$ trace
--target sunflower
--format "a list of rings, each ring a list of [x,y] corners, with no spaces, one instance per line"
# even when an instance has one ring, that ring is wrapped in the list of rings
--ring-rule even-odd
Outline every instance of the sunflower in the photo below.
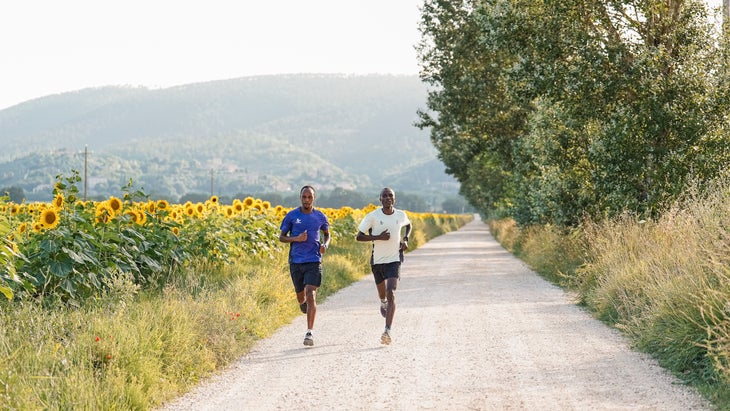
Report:
[[[131,221],[135,223],[139,224],[139,218],[140,220],[139,214],[137,211],[133,210],[128,210],[123,214],[130,216]]]
[[[251,208],[255,201],[251,196],[247,197],[243,200],[244,207],[247,209]]]
[[[217,204],[219,203],[219,197],[214,195],[210,197],[209,201],[212,203]]]
[[[176,236],[179,235],[179,228],[177,227],[172,227],[171,229],[172,231]]]
[[[37,233],[41,232],[43,228],[44,228],[42,223],[40,222],[35,222],[32,227],[33,232]]]
[[[138,225],[144,225],[147,221],[147,215],[144,210],[137,210],[138,218],[138,220],[136,221]]]
[[[201,203],[196,203],[195,206],[196,214],[198,215],[202,215],[205,210],[205,205]]]
[[[234,208],[231,206],[226,206],[223,208],[223,212],[225,216],[229,218],[233,216],[235,212],[234,213]]]
[[[244,209],[244,205],[240,200],[236,200],[233,205],[232,207],[235,212],[235,213],[240,214]]]
[[[15,204],[11,204],[9,207],[10,215],[13,216],[17,215],[20,211],[21,207],[19,205]]]
[[[169,209],[169,205],[168,201],[164,200],[158,200],[156,204],[158,210],[165,210]]]
[[[116,213],[120,210],[121,210],[123,204],[121,200],[119,198],[112,196],[110,196],[108,200],[107,200],[110,207],[113,212]]]
[[[100,202],[95,205],[95,221],[98,223],[107,223],[110,219],[114,217],[114,213],[109,204],[107,200],[104,202]]]
[[[195,216],[196,215],[196,211],[195,207],[191,205],[192,206],[189,206],[185,207],[185,214],[191,217]]]
[[[43,224],[43,228],[48,229],[52,229],[59,225],[60,219],[56,209],[50,208],[43,211],[41,215],[41,220],[39,221]]]
[[[64,197],[62,193],[58,193],[53,200],[52,204],[56,209],[60,209],[63,208],[64,204]]]
[[[270,209],[271,207],[271,203],[268,201],[263,201],[262,204],[263,208],[266,210]]]
[[[22,234],[26,232],[28,228],[28,226],[26,222],[22,223],[17,227],[17,232],[20,234]]]

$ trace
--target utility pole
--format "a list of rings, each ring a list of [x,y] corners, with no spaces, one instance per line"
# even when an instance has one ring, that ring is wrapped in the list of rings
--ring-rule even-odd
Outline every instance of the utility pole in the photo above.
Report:
[[[83,200],[86,201],[87,199],[87,195],[88,167],[88,153],[89,155],[88,147],[86,144],[83,152],[84,158],[84,169],[83,186],[84,184],[83,191]]]
[[[210,171],[210,192],[211,192],[210,196],[213,197],[214,189],[214,171],[212,168]]]
[[[88,162],[88,149],[87,145],[85,145],[84,156],[84,201],[88,200],[87,199],[87,194],[88,168],[87,166]]]

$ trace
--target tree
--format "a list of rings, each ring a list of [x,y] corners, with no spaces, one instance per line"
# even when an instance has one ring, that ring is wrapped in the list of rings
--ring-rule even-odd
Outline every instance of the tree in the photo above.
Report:
[[[423,79],[433,87],[428,100],[429,113],[421,113],[420,127],[430,127],[432,140],[449,171],[462,183],[461,194],[482,213],[509,213],[521,223],[576,224],[584,214],[600,217],[630,211],[652,217],[681,193],[690,176],[710,180],[730,158],[730,147],[724,125],[729,100],[727,66],[722,46],[707,17],[705,4],[699,1],[665,0],[568,0],[557,2],[530,0],[447,1],[433,0],[425,2],[421,28],[424,38],[419,49]]]
[[[368,202],[362,194],[356,191],[346,189],[338,187],[336,187],[328,194],[324,194],[320,197],[317,198],[317,204],[323,207],[336,208],[347,206],[354,208],[361,208],[368,204]]]
[[[443,201],[442,206],[442,211],[448,213],[456,214],[465,213],[473,213],[474,211],[473,207],[462,197],[450,197]]]
[[[11,202],[20,204],[25,200],[25,196],[23,188],[18,186],[11,186],[9,187],[5,187],[0,190],[0,194],[8,196]]]
[[[206,203],[204,202],[210,199],[210,195],[208,194],[194,193],[188,193],[180,197],[179,202],[181,204],[183,204],[189,201],[192,203]]]

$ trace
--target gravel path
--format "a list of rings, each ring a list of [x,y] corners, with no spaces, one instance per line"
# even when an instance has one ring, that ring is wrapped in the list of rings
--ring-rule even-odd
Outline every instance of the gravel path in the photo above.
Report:
[[[681,383],[648,356],[632,351],[626,339],[576,306],[568,294],[542,279],[498,245],[483,222],[476,220],[459,230],[439,237],[406,255],[397,296],[397,308],[390,347],[379,344],[384,325],[373,281],[369,276],[320,303],[312,348],[301,345],[306,326],[304,314],[266,340],[260,341],[251,352],[188,394],[165,406],[164,410],[382,410],[698,410],[711,408],[696,392]]]

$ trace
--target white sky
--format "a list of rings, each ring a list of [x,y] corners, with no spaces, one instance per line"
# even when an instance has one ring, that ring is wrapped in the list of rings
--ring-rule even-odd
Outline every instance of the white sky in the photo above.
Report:
[[[62,0],[7,0],[0,3],[0,110],[40,96],[85,88],[109,85],[146,86],[152,88],[262,74],[311,73],[366,73],[418,74],[418,65],[414,48],[420,36],[417,30],[422,0]]]

